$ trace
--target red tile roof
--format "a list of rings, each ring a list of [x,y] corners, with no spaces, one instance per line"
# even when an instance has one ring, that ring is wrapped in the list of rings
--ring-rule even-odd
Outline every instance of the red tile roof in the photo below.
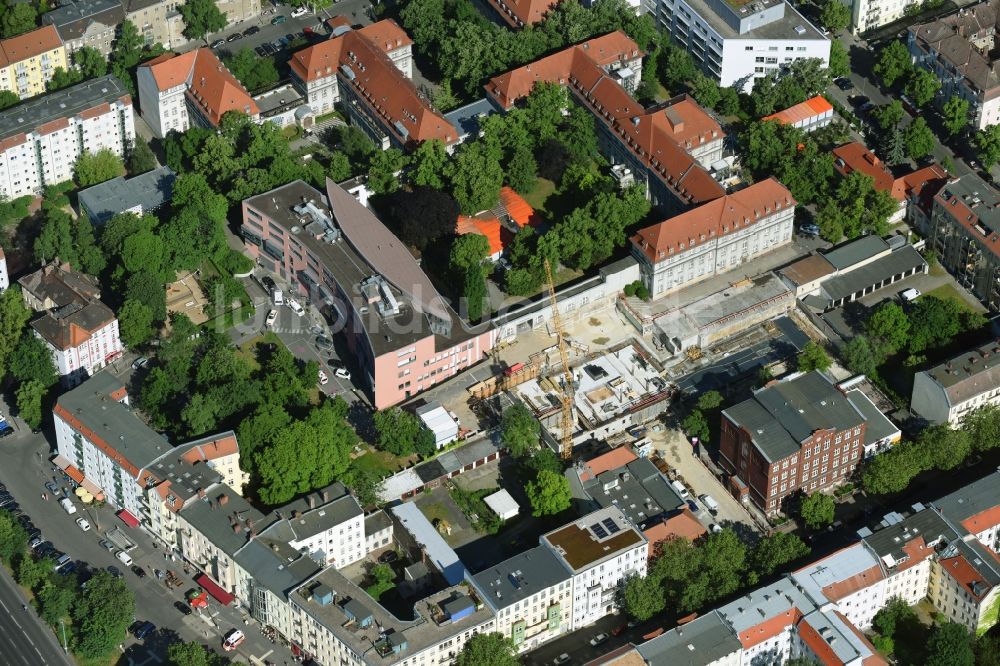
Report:
[[[607,471],[614,470],[638,459],[638,457],[631,449],[624,447],[620,447],[600,455],[584,463],[580,476],[582,481],[587,481],[592,479]]]
[[[0,41],[0,66],[4,66],[22,61],[51,51],[60,47],[63,43],[54,25],[47,25],[23,34]]]
[[[837,601],[846,597],[862,589],[869,587],[879,580],[883,579],[882,568],[878,565],[874,565],[873,567],[847,578],[822,588],[825,596],[832,601]]]
[[[210,49],[201,48],[181,54],[165,54],[141,65],[148,68],[159,90],[163,91],[182,85],[187,85],[187,97],[213,126],[217,126],[226,112],[235,111],[252,116],[259,115],[259,108],[249,93]]]
[[[587,41],[542,58],[528,65],[509,71],[494,78],[486,85],[487,91],[504,109],[509,109],[520,99],[527,96],[538,81],[565,84],[576,58],[588,60],[602,67],[637,58],[642,54],[638,45],[622,31],[616,31]]]
[[[631,239],[634,246],[640,250],[654,263],[672,254],[693,247],[699,243],[732,233],[749,226],[779,210],[794,206],[796,202],[789,190],[774,178],[769,178],[737,192],[721,197],[687,212],[641,230]]]
[[[674,537],[682,537],[690,541],[694,541],[705,535],[707,531],[690,510],[686,507],[682,512],[648,528],[643,532],[649,543],[649,556],[652,558],[659,543]]]
[[[442,116],[433,110],[411,82],[396,67],[384,51],[387,42],[373,43],[363,31],[350,31],[340,36],[296,52],[290,60],[290,68],[299,79],[306,82],[334,75],[339,68],[342,73],[349,69],[351,75],[338,76],[341,86],[350,85],[358,97],[363,100],[374,115],[381,117],[385,125],[403,145],[437,138],[447,145],[457,140],[457,130]],[[380,26],[379,30],[367,34],[391,34],[395,29],[391,26]]]
[[[903,196],[898,196],[894,189],[895,180],[888,168],[878,157],[862,144],[858,142],[852,142],[838,147],[833,150],[835,161],[835,168],[843,175],[847,175],[855,171],[859,171],[873,178],[875,190],[888,192],[901,201]]]
[[[560,0],[488,0],[489,4],[500,16],[506,22],[513,28],[518,28],[540,22],[549,11],[558,4]]]
[[[935,200],[940,202],[941,210],[951,216],[955,222],[966,230],[972,238],[976,238],[978,242],[995,255],[1000,257],[1000,234],[993,233],[988,226],[980,222],[976,209],[983,210],[981,206],[970,207],[962,197],[957,196],[946,188],[942,188],[935,196]],[[990,212],[989,207],[985,211]]]
[[[744,649],[748,649],[783,633],[791,626],[796,625],[803,616],[800,610],[794,606],[772,617],[767,618],[746,630],[739,632],[738,638]]]
[[[213,460],[230,455],[239,454],[239,447],[235,435],[230,432],[211,440],[205,441],[185,451],[181,456],[184,460],[192,464],[201,461]]]
[[[504,245],[502,238],[502,226],[500,222],[495,216],[477,217],[463,215],[458,217],[455,234],[462,235],[473,233],[477,233],[486,237],[489,242],[489,253],[492,257],[503,251]]]
[[[764,121],[775,120],[785,125],[792,125],[802,121],[834,111],[832,106],[823,96],[817,96],[788,108],[763,118]]]
[[[976,534],[1000,524],[1000,506],[992,506],[992,507],[973,515],[960,522],[971,533]],[[0,256],[2,256],[2,251],[0,251]]]
[[[503,186],[500,191],[500,201],[510,217],[516,225],[520,228],[527,226],[535,227],[541,224],[541,219],[527,201],[509,186]]]
[[[939,562],[941,569],[954,579],[962,589],[978,601],[982,601],[988,593],[992,590],[992,586],[986,583],[983,577],[969,561],[962,554],[948,558],[942,558]]]
[[[384,19],[377,22],[361,28],[358,32],[364,36],[375,45],[387,53],[408,46],[412,46],[413,41],[405,31],[393,19]]]

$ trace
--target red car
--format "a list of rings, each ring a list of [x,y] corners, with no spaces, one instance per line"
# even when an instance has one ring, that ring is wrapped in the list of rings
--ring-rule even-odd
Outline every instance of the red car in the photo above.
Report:
[[[627,624],[622,624],[617,626],[610,631],[613,636],[617,636],[623,633],[627,628]]]

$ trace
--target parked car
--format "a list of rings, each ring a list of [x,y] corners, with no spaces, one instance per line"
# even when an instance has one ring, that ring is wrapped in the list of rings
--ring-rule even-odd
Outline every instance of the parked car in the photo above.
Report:
[[[921,292],[917,289],[913,288],[907,288],[909,289],[902,290],[899,294],[900,299],[905,302],[911,302],[915,300],[921,296]]]
[[[322,370],[318,370],[318,376],[320,385],[325,385],[329,382],[329,378],[327,374]]]
[[[115,557],[120,561],[127,566],[132,566],[133,562],[132,558],[124,551],[119,551],[115,553]]]
[[[378,561],[384,564],[392,563],[398,559],[398,554],[394,551],[391,550],[386,552],[379,556]]]
[[[805,224],[800,227],[800,232],[804,235],[811,236],[815,237],[820,235],[821,231],[817,225],[813,224]]]
[[[272,278],[268,276],[264,276],[260,279],[262,284],[269,292],[274,290],[276,288],[276,284]]]
[[[233,42],[239,40],[243,37],[241,33],[235,33],[227,37],[226,41],[229,42]]]
[[[253,36],[251,35],[257,34],[261,29],[257,26],[251,26],[242,32],[244,37]]]
[[[563,666],[570,662],[570,657],[567,653],[562,653],[552,661],[555,666]]]
[[[110,574],[116,578],[120,579],[124,578],[124,574],[118,568],[113,565],[110,565],[105,568]]]
[[[270,310],[266,318],[265,323],[265,327],[270,327],[275,323],[277,316],[277,310]]]
[[[231,629],[225,636],[223,643],[224,650],[229,651],[235,650],[245,639],[243,632],[237,629]]]
[[[851,102],[855,107],[859,107],[870,102],[870,98],[866,96],[862,95],[858,95],[851,98]]]
[[[180,612],[185,615],[191,615],[193,611],[188,605],[181,601],[177,601],[172,605]]]
[[[76,524],[80,527],[81,530],[85,531],[89,531],[91,528],[90,522],[81,517],[76,520]]]
[[[607,633],[602,632],[593,637],[589,642],[591,646],[596,647],[602,644],[607,641],[609,637]]]
[[[137,370],[144,367],[148,364],[149,360],[146,356],[141,356],[135,360],[131,366],[133,370]]]
[[[305,7],[299,7],[291,12],[291,18],[297,18],[305,15],[308,13],[308,9]]]
[[[45,488],[50,492],[54,494],[58,494],[59,490],[55,483],[51,482],[45,483]]]
[[[156,627],[152,622],[146,621],[138,623],[138,626],[132,625],[135,627],[132,632],[136,639],[141,640],[156,631]]]
[[[109,552],[113,552],[116,548],[115,544],[107,540],[100,540],[99,545]]]
[[[722,531],[722,528],[718,525],[714,523],[713,523],[711,524],[710,524],[709,528],[712,533],[718,533]]]
[[[707,494],[702,494],[699,498],[713,516],[718,514],[719,509],[719,505],[716,500]]]
[[[145,570],[138,566],[132,566],[131,569],[134,574],[140,579],[145,578],[147,574]]]
[[[610,631],[613,636],[618,636],[622,634],[627,628],[627,624],[623,623],[616,626]]]
[[[341,367],[335,369],[334,374],[339,378],[347,380],[351,380],[351,374],[345,367],[341,366]]]
[[[225,40],[219,39],[212,43],[210,46],[211,49],[216,49],[220,47],[225,45]]]
[[[44,542],[39,536],[34,538],[30,539],[28,544],[30,549],[34,550]]]
[[[700,511],[700,508],[694,500],[689,499],[686,503],[688,507],[692,513],[696,513]]]
[[[845,77],[843,77],[835,80],[834,82],[837,87],[843,91],[848,91],[852,90],[854,86],[850,79]]]
[[[287,19],[284,15],[279,15],[272,18],[271,23],[273,25],[279,25],[285,23]]]
[[[256,54],[260,57],[266,57],[268,54],[264,47],[262,46],[257,46],[254,50]]]

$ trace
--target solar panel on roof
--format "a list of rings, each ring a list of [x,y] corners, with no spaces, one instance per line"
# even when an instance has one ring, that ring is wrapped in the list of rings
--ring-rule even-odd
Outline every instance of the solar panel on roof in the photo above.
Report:
[[[603,527],[599,524],[594,524],[591,529],[596,536],[600,539],[602,539],[608,536],[608,534]]]
[[[610,518],[605,518],[602,522],[605,527],[606,527],[609,534],[614,534],[620,531],[620,527]]]

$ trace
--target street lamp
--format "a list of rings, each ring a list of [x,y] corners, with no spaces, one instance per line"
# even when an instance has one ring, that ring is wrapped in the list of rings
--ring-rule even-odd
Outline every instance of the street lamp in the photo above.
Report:
[[[62,635],[63,643],[64,654],[68,654],[68,649],[66,639],[64,620],[60,618],[60,623],[62,631]]]

